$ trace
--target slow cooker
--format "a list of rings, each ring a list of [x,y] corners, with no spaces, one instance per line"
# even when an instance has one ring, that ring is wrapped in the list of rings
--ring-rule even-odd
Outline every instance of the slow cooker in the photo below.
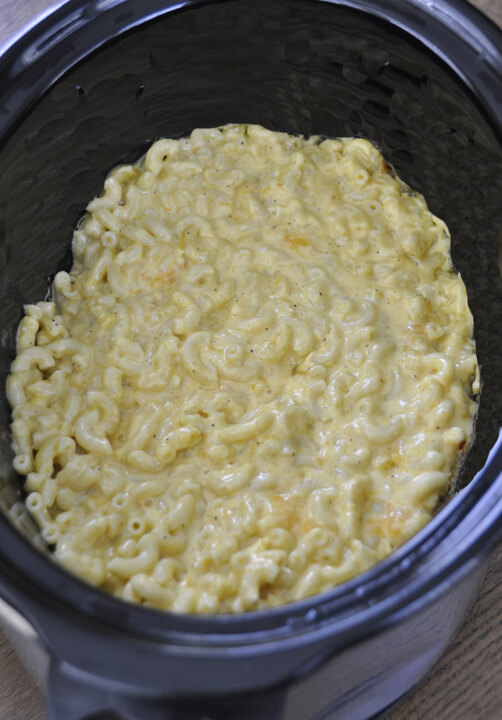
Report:
[[[421,679],[442,654],[471,608],[485,573],[488,554],[502,536],[502,286],[499,260],[502,224],[502,32],[462,0],[229,0],[225,2],[146,0],[70,0],[22,34],[0,57],[0,359],[2,400],[0,426],[0,609],[7,630],[46,687],[51,720],[117,719],[132,720],[364,720],[381,712]],[[475,439],[454,489],[431,523],[384,562],[328,593],[276,609],[233,616],[196,616],[165,613],[119,601],[84,583],[56,564],[24,507],[21,482],[11,468],[9,413],[4,390],[23,304],[44,298],[56,270],[69,267],[71,234],[89,199],[98,194],[108,171],[118,163],[138,159],[152,140],[230,122],[250,122],[293,133],[367,137],[378,145],[402,178],[426,197],[432,211],[446,221],[452,234],[452,257],[467,286],[483,383]]]

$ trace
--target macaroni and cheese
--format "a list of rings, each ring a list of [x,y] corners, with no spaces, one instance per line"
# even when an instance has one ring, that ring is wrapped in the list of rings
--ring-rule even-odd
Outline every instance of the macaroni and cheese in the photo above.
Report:
[[[450,264],[450,238],[445,224],[429,212],[424,200],[393,175],[379,151],[368,140],[303,138],[244,124],[194,130],[188,138],[158,140],[137,164],[117,167],[107,177],[102,195],[92,200],[73,238],[73,269],[55,275],[52,300],[26,306],[8,382],[16,470],[26,477],[27,506],[61,563],[70,571],[121,598],[173,611],[208,613],[248,611],[297,600],[328,589],[375,564],[423,527],[452,483],[471,437],[479,379],[465,286]]]

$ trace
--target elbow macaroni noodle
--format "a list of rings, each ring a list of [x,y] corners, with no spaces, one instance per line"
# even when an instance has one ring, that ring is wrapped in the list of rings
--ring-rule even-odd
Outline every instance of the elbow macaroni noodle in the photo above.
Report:
[[[194,130],[188,138],[157,140],[138,164],[118,167],[106,178],[103,194],[92,201],[73,238],[74,268],[55,276],[52,301],[27,305],[17,334],[17,351],[8,380],[16,470],[26,477],[27,506],[63,565],[89,582],[127,600],[180,612],[237,612],[274,606],[327,590],[384,558],[426,523],[451,484],[471,436],[479,383],[470,312],[463,282],[450,265],[448,228],[428,211],[425,201],[392,174],[378,150],[365,139],[304,139],[255,126],[231,125],[220,128]]]

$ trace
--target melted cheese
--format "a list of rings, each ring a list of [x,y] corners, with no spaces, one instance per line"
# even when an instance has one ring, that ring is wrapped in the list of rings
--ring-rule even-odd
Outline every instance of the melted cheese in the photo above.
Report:
[[[451,266],[448,228],[389,169],[378,150],[365,139],[303,139],[253,126],[236,125],[195,131],[186,139],[157,141],[138,165],[119,166],[107,177],[103,194],[91,202],[73,238],[74,268],[55,277],[55,301],[28,305],[18,333],[18,351],[8,382],[17,470],[26,476],[27,504],[64,567],[121,598],[172,610],[190,612],[236,612],[273,606],[324,591],[364,570],[393,551],[430,519],[440,497],[448,491],[471,433],[479,380],[465,285]]]

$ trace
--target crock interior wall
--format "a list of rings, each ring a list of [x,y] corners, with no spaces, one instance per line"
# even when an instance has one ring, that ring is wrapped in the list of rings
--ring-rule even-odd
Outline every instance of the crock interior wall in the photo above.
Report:
[[[5,397],[5,379],[14,353],[16,327],[22,315],[22,304],[42,299],[48,291],[48,279],[60,268],[69,269],[71,233],[89,200],[101,191],[106,173],[119,162],[136,160],[154,138],[183,135],[195,127],[214,126],[231,122],[259,123],[275,130],[331,136],[363,136],[375,141],[406,182],[425,195],[432,211],[446,221],[451,231],[453,259],[468,288],[484,388],[477,426],[477,438],[461,478],[466,483],[482,465],[501,425],[502,369],[502,294],[497,249],[502,228],[502,148],[479,108],[459,79],[422,46],[394,27],[358,12],[323,3],[243,0],[178,11],[145,25],[96,52],[60,79],[9,137],[0,154],[0,315],[1,339],[0,364],[2,401],[0,409],[0,496],[3,509],[7,511],[19,495],[20,482],[11,469],[9,410]],[[35,527],[24,519],[21,527],[31,538],[36,536]]]

